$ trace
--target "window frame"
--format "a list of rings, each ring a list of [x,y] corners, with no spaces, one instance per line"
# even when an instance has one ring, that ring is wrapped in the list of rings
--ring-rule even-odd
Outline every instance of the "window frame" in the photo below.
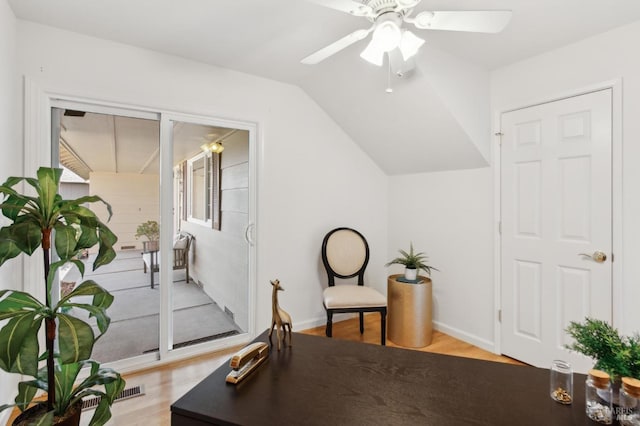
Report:
[[[184,177],[186,178],[186,195],[183,199],[186,205],[183,206],[183,211],[186,212],[186,219],[188,222],[211,228],[215,230],[220,230],[220,212],[221,208],[220,203],[220,154],[206,152],[202,152],[186,160],[186,172]],[[193,165],[204,158],[204,189],[203,193],[205,209],[204,210],[204,220],[193,216]]]

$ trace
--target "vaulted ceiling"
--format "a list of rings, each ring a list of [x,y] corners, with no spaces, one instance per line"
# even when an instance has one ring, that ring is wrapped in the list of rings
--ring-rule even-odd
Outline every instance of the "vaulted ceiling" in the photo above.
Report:
[[[504,32],[495,35],[438,31],[415,31],[428,41],[417,55],[415,71],[402,79],[392,78],[393,93],[387,95],[387,70],[366,63],[358,56],[366,42],[359,42],[319,64],[311,66],[300,64],[300,59],[356,29],[369,27],[368,21],[302,0],[180,0],[120,0],[98,1],[74,0],[9,0],[18,18],[157,51],[297,85],[307,92],[387,174],[479,167],[487,163],[490,135],[489,70],[500,67],[640,19],[640,1],[633,0],[544,0],[422,0],[416,10],[513,10],[513,18]]]

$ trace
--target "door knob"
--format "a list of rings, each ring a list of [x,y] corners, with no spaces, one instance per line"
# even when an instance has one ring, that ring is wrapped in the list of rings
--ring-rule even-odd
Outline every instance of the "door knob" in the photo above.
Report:
[[[606,262],[607,256],[604,252],[600,251],[596,251],[592,254],[581,253],[578,255],[583,256],[585,256],[590,258],[594,261],[600,263]]]

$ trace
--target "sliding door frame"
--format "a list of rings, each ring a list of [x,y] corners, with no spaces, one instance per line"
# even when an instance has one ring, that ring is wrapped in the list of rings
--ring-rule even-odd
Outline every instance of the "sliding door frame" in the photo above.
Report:
[[[162,112],[160,120],[160,176],[161,182],[173,182],[173,127],[176,122],[244,130],[249,131],[249,213],[248,224],[245,230],[245,238],[249,247],[248,259],[249,283],[248,318],[249,330],[239,336],[243,344],[248,341],[247,336],[255,336],[256,332],[255,322],[256,290],[256,245],[253,237],[256,220],[257,192],[257,127],[256,123],[245,121],[232,120],[201,115],[167,112]],[[162,221],[160,232],[161,237],[160,264],[160,287],[161,305],[166,306],[173,306],[172,294],[169,290],[172,276],[172,240],[174,229],[174,221]],[[160,338],[161,342],[160,351],[160,359],[196,355],[192,346],[173,350],[173,316],[171,310],[160,310]],[[174,206],[173,184],[161,186],[160,203],[160,217],[172,217]]]
[[[160,275],[161,291],[159,353],[143,355],[107,364],[125,373],[156,366],[205,353],[247,343],[256,335],[256,309],[257,289],[256,280],[257,264],[256,260],[257,248],[254,238],[257,216],[257,169],[259,152],[257,148],[258,126],[255,122],[217,118],[203,114],[189,114],[156,108],[122,104],[79,96],[41,88],[34,80],[24,77],[24,176],[34,176],[39,166],[52,164],[53,152],[52,108],[82,109],[88,112],[100,113],[155,120],[160,122],[160,180],[163,184],[160,190],[160,218],[170,218],[173,214],[172,120],[236,128],[249,131],[249,224],[245,233],[249,247],[248,318],[249,330],[244,333],[218,340],[172,350],[172,321],[169,286],[172,280],[172,256],[173,220],[161,220],[161,271]],[[23,266],[24,279],[23,290],[44,299],[44,290],[41,285],[42,256],[33,256],[25,259]]]

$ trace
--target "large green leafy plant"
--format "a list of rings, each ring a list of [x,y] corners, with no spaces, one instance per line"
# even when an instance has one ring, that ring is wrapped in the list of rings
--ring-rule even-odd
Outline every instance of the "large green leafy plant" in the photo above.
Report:
[[[108,368],[101,368],[97,362],[90,359],[93,347],[97,339],[106,332],[110,322],[106,309],[113,303],[113,296],[92,280],[85,281],[55,303],[52,293],[52,285],[58,269],[69,262],[75,264],[83,276],[85,267],[78,254],[98,244],[99,251],[93,264],[93,269],[109,263],[115,258],[114,244],[118,239],[93,211],[82,205],[97,202],[104,203],[111,217],[111,206],[99,197],[89,196],[65,201],[58,193],[62,169],[40,168],[37,172],[37,178],[10,177],[0,188],[3,198],[0,207],[2,213],[8,220],[8,225],[0,228],[0,265],[22,253],[30,256],[41,246],[44,264],[42,284],[45,288],[46,301],[42,302],[27,292],[12,290],[0,290],[0,320],[5,322],[0,331],[0,368],[8,372],[21,374],[34,378],[19,383],[15,406],[24,411],[32,401],[38,390],[47,392],[46,408],[36,420],[40,424],[52,424],[54,416],[62,416],[85,396],[94,395],[103,397],[91,420],[91,425],[103,425],[111,416],[110,407],[116,397],[124,388],[125,382],[118,373]],[[72,308],[84,310],[95,320],[99,332],[96,336],[90,324],[67,313]],[[24,182],[33,188],[35,196],[21,194],[14,187]],[[38,334],[44,322],[46,348],[41,354]],[[78,384],[75,384],[81,369],[86,366],[89,370],[88,376]],[[55,249],[56,258],[52,264],[52,244]],[[39,369],[40,362],[45,360],[47,365]],[[88,295],[92,303],[84,303]],[[12,405],[0,406],[0,411]],[[73,300],[83,295],[79,302]]]
[[[640,379],[640,335],[628,336],[621,336],[618,331],[605,321],[595,319],[587,317],[583,323],[571,322],[565,331],[576,341],[566,347],[569,349],[581,353],[594,359],[596,368],[607,372],[614,378],[631,377]]]

